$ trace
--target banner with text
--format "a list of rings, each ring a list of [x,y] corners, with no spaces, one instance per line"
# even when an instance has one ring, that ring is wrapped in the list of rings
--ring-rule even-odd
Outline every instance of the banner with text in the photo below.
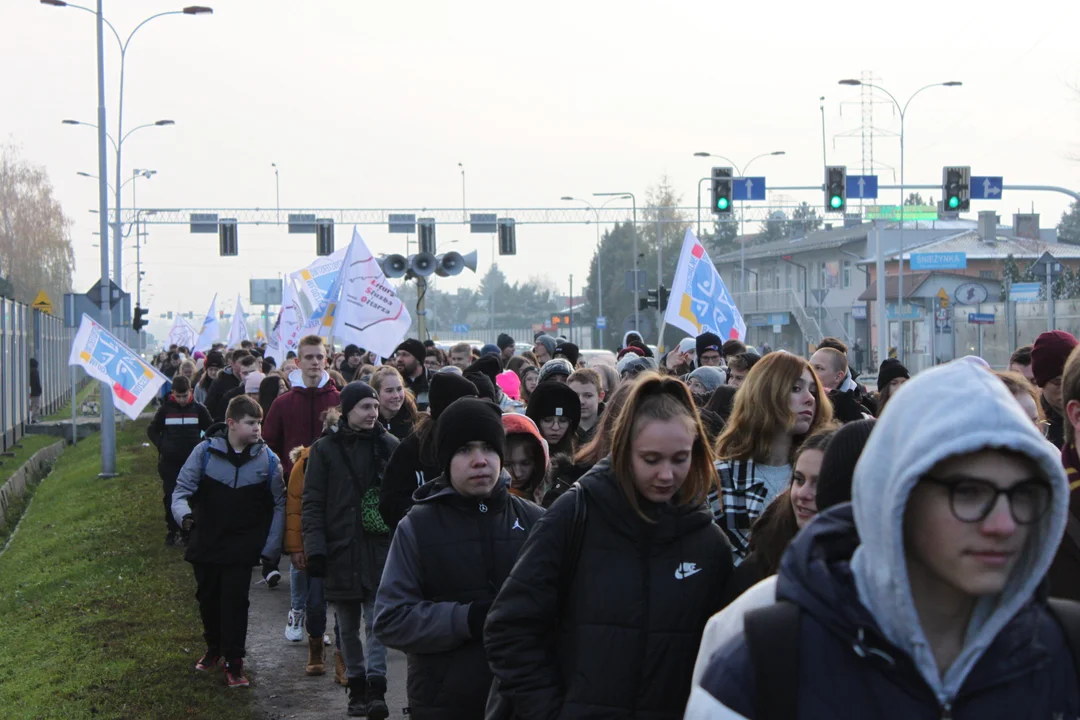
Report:
[[[156,395],[167,378],[141,359],[138,354],[88,316],[84,314],[69,357],[69,365],[79,365],[92,377],[111,386],[115,406],[133,420],[138,418],[141,411]]]
[[[342,281],[339,302],[333,316],[333,336],[339,345],[355,344],[382,357],[389,357],[407,334],[412,322],[411,317],[385,276],[380,266],[355,228],[341,272]]]

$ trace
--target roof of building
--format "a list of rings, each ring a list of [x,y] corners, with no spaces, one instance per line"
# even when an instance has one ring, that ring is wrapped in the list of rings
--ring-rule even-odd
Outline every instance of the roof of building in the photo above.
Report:
[[[793,253],[836,248],[854,242],[865,241],[869,231],[873,226],[871,222],[849,227],[842,227],[813,232],[798,238],[791,238],[745,247],[745,259],[748,260],[781,256]],[[743,257],[742,251],[736,250],[712,259],[715,263],[736,261]]]
[[[964,252],[968,260],[1004,260],[1010,255],[1017,259],[1027,258],[1033,261],[1047,251],[1060,260],[1080,260],[1080,246],[1066,243],[1048,243],[1038,240],[1005,235],[999,235],[992,241],[986,241],[981,238],[977,230],[968,229],[945,237],[915,243],[904,248],[907,255],[914,251],[939,253]],[[869,257],[860,260],[858,264],[872,264],[876,258]],[[887,252],[886,258],[892,260],[898,256],[898,251]]]
[[[1000,281],[993,279],[977,278],[961,273],[956,273],[945,271],[924,271],[920,272],[907,272],[903,274],[904,299],[919,297],[918,291],[931,276],[950,276],[995,287],[999,286]],[[885,296],[886,301],[895,301],[899,299],[897,292],[898,284],[898,275],[886,275]],[[858,296],[857,300],[863,302],[877,300],[877,278]]]

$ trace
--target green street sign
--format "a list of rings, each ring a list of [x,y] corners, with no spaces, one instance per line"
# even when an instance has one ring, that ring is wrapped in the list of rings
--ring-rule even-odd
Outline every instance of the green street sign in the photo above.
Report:
[[[871,206],[864,208],[864,219],[869,220],[897,221],[901,220],[901,206],[893,205],[883,205],[879,206]],[[908,221],[930,221],[939,219],[937,207],[928,205],[909,205],[903,207],[903,220]]]

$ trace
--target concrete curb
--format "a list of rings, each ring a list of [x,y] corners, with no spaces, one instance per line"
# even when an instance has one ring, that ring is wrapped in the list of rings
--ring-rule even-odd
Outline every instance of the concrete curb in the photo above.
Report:
[[[10,504],[13,500],[21,497],[25,493],[27,484],[40,480],[47,476],[67,445],[63,441],[57,442],[38,451],[18,469],[13,473],[0,489],[0,525],[4,524]]]

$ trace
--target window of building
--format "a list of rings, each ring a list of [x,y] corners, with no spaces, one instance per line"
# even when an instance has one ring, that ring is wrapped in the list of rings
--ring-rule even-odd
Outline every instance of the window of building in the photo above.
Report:
[[[978,272],[981,279],[995,279],[995,272],[992,270],[982,270]]]
[[[846,289],[851,287],[851,260],[843,260],[842,281],[842,287]]]

